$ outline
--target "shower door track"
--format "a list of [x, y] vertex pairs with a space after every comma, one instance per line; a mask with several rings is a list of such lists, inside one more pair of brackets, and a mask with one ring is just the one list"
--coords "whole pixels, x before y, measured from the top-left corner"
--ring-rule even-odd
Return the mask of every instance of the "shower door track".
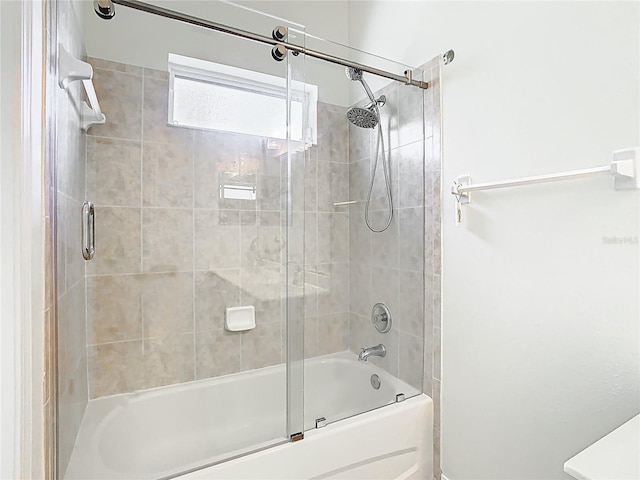
[[357, 69], [386, 78], [424, 89], [429, 87], [429, 83], [413, 79], [411, 70], [406, 70], [403, 75], [396, 74], [338, 57], [319, 51], [310, 49], [297, 45], [226, 25], [175, 11], [135, 0], [112, 0], [113, 3], [156, 15], [232, 35], [272, 46], [280, 45], [290, 51], [300, 53], [332, 63]]

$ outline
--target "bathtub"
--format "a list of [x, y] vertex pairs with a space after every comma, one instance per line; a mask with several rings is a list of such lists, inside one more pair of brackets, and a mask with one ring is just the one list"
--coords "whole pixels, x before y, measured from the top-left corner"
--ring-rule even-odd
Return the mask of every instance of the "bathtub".
[[[305, 360], [305, 405], [304, 440], [290, 443], [286, 437], [286, 366], [281, 365], [200, 381], [96, 399], [89, 402], [65, 476], [65, 480], [115, 479], [156, 479], [176, 476], [188, 470], [180, 479], [275, 479], [432, 479], [432, 400], [412, 387], [371, 364], [359, 362], [352, 352], [341, 353]], [[369, 381], [372, 374], [380, 376], [380, 389], [374, 389]], [[327, 426], [316, 429], [316, 418], [327, 418]], [[398, 393], [405, 394], [406, 401], [395, 402]]]

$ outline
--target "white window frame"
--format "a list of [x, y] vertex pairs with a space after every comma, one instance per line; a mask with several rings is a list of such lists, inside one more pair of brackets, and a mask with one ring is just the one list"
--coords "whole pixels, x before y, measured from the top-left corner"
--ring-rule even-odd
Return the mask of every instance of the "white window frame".
[[[218, 85], [233, 87], [260, 94], [275, 96], [286, 99], [287, 95], [287, 79], [267, 74], [185, 56], [169, 53], [168, 62], [170, 78], [169, 87], [168, 125], [178, 125], [174, 119], [174, 81], [176, 77], [198, 80]], [[293, 99], [303, 103], [303, 115], [306, 111], [306, 129], [301, 140], [306, 144], [317, 144], [317, 114], [318, 86], [294, 80], [291, 83]]]

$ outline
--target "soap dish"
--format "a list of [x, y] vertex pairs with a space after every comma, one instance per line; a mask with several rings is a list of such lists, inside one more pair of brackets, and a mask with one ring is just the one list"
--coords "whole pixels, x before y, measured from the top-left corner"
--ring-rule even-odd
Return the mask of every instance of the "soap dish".
[[232, 307], [226, 308], [225, 321], [225, 329], [229, 331], [244, 331], [253, 329], [256, 327], [255, 318], [255, 310], [254, 306], [244, 306], [240, 307]]

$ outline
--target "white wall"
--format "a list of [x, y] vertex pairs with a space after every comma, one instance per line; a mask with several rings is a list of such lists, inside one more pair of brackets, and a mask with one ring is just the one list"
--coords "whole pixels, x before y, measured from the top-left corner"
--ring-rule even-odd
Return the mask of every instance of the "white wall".
[[44, 307], [44, 250], [43, 193], [42, 124], [43, 4], [36, 2], [5, 1], [0, 3], [0, 284], [0, 478], [43, 478], [43, 430], [42, 426]]
[[[117, 5], [115, 18], [107, 21], [100, 19], [93, 11], [92, 2], [83, 2], [86, 27], [86, 47], [89, 56], [161, 70], [167, 70], [167, 54], [171, 52], [281, 76], [286, 75], [285, 62], [277, 63], [271, 57], [271, 47], [193, 26], [187, 25]], [[281, 21], [277, 16], [304, 25], [302, 29], [309, 33], [319, 34], [336, 42], [347, 43], [347, 2], [310, 0], [300, 1], [274, 1], [258, 0], [241, 2], [245, 9], [224, 2], [189, 0], [154, 0], [149, 2], [167, 8], [270, 37], [273, 28], [279, 25], [296, 28], [295, 24]], [[310, 60], [304, 65], [306, 81], [320, 86], [319, 95], [321, 101], [344, 105], [348, 102], [348, 85], [343, 74], [335, 75], [336, 67], [322, 62]], [[334, 54], [341, 53], [344, 49], [308, 38], [305, 45], [310, 48], [329, 48]], [[302, 65], [303, 57], [299, 57], [295, 65]], [[273, 16], [265, 15], [250, 9], [256, 9]], [[292, 43], [303, 42], [299, 37]]]
[[20, 6], [18, 2], [0, 2], [0, 219], [0, 299], [0, 478], [5, 479], [15, 478], [19, 468], [19, 450], [16, 445], [19, 438], [19, 411], [20, 392], [18, 388], [19, 362], [19, 352], [16, 348], [18, 300], [15, 295], [14, 283], [16, 263], [15, 258], [17, 248], [12, 219], [15, 206], [17, 168], [13, 159], [19, 151], [18, 147], [19, 133], [15, 120], [18, 112], [17, 95], [19, 88], [19, 58]]
[[638, 244], [605, 245], [603, 237], [638, 237], [639, 192], [615, 192], [607, 178], [473, 194], [473, 203], [464, 208], [464, 224], [455, 228], [449, 188], [456, 176], [470, 172], [477, 182], [605, 165], [613, 150], [640, 144], [639, 98], [639, 6], [633, 2], [388, 2], [350, 2], [350, 45], [417, 65], [450, 48], [457, 52], [454, 63], [444, 68], [443, 136], [443, 312], [443, 472], [450, 479], [568, 479], [561, 469], [564, 461], [640, 411], [640, 369]]

